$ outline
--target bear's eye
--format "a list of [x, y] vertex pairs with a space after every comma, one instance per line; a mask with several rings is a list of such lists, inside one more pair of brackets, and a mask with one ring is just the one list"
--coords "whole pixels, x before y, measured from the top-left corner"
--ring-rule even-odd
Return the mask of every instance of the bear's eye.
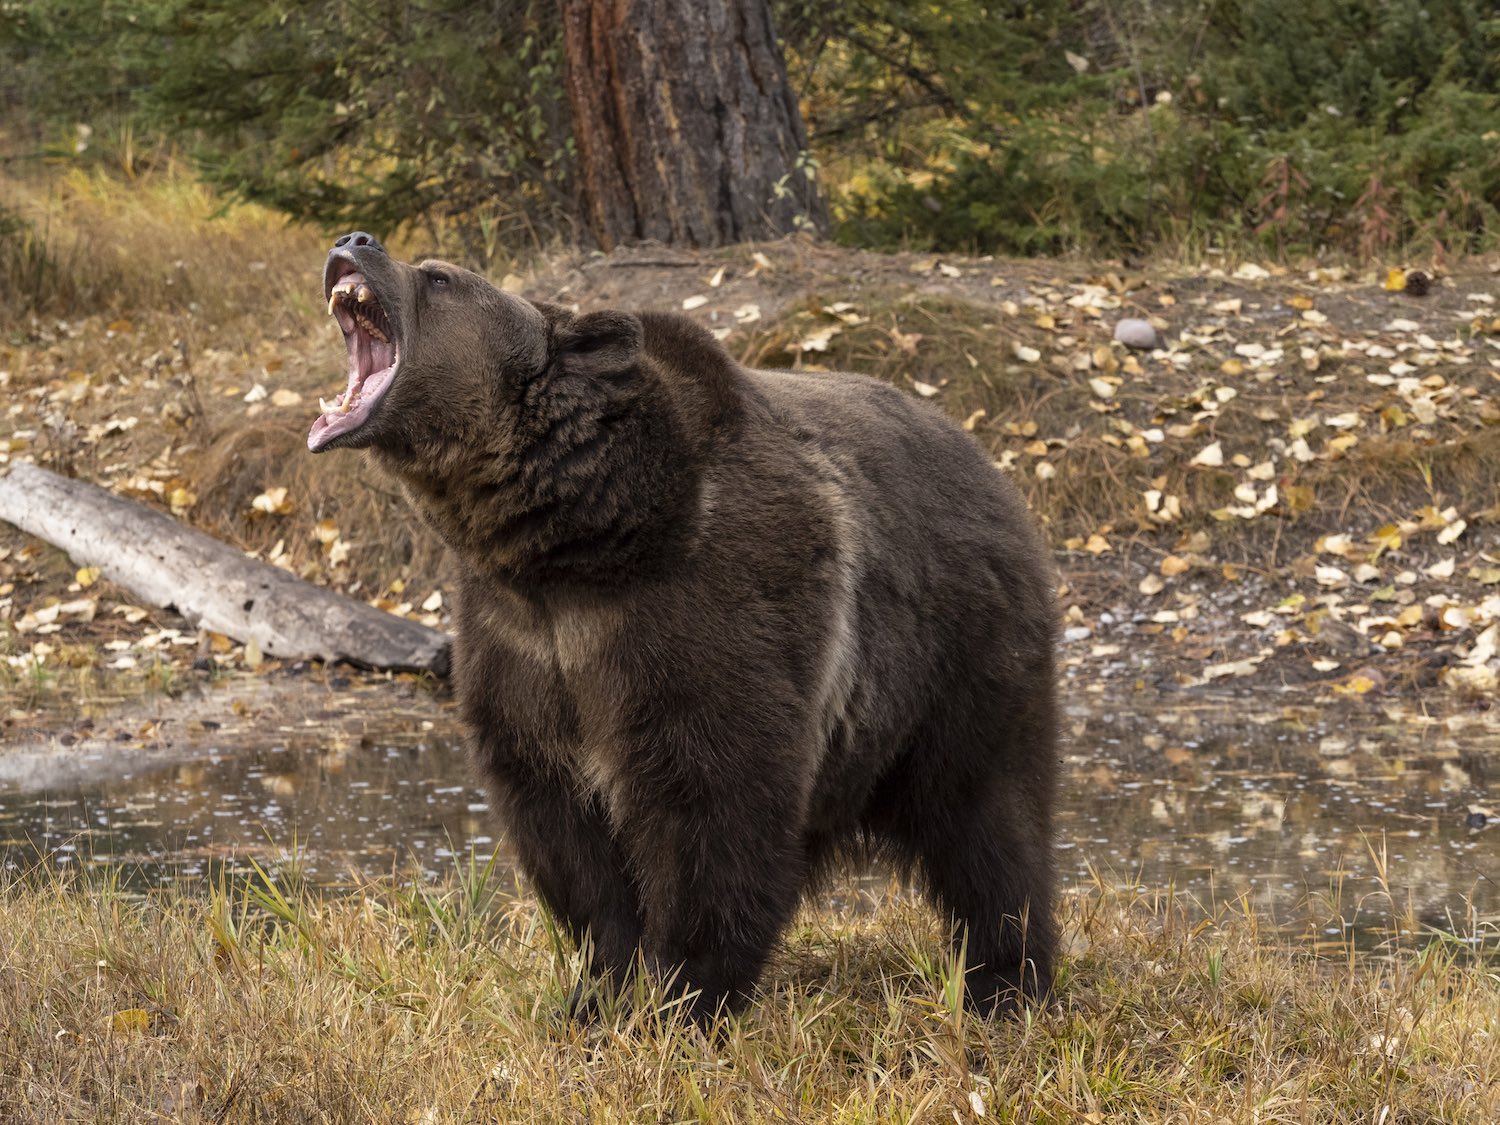
[[430, 271], [428, 275], [432, 283], [439, 286], [446, 286], [450, 284], [451, 278], [448, 274], [437, 271]]

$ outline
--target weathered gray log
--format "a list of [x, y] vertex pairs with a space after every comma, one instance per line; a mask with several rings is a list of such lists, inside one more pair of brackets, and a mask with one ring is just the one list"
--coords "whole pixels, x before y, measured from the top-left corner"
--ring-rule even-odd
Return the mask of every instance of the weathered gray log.
[[88, 483], [64, 477], [27, 463], [18, 463], [0, 472], [0, 519], [67, 552], [76, 564], [98, 567], [103, 575], [149, 604], [176, 610], [195, 625], [247, 643], [253, 639], [263, 653], [279, 658], [345, 661], [364, 667], [397, 670], [423, 670], [446, 676], [449, 665], [449, 637], [436, 630], [402, 619], [257, 560], [166, 515]]

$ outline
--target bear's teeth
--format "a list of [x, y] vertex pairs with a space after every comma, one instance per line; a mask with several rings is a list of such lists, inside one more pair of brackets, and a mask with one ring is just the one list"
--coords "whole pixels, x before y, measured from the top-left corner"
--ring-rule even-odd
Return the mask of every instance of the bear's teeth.
[[330, 413], [338, 408], [339, 404], [337, 397], [332, 403], [326, 400], [320, 396], [319, 401], [319, 408], [321, 413]]
[[338, 296], [336, 291], [330, 295], [328, 302], [328, 312], [330, 316], [334, 314], [335, 308], [337, 302]]
[[369, 302], [372, 295], [371, 291], [366, 285], [360, 285], [356, 293], [356, 299], [362, 304]]

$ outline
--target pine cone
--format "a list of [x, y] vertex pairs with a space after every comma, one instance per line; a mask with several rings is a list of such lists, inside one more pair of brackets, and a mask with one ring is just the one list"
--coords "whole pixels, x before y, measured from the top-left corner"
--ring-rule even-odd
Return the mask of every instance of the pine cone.
[[1429, 293], [1431, 285], [1431, 279], [1427, 274], [1419, 270], [1409, 270], [1406, 275], [1406, 282], [1404, 291], [1408, 294], [1415, 297], [1422, 297]]

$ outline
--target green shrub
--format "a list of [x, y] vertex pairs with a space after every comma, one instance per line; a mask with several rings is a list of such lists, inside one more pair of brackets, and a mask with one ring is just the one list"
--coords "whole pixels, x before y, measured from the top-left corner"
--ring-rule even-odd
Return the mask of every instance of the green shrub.
[[[814, 135], [825, 143], [839, 237], [846, 242], [1030, 254], [1078, 249], [1115, 253], [1251, 240], [1273, 251], [1376, 253], [1435, 239], [1458, 251], [1494, 245], [1500, 201], [1500, 20], [1483, 0], [1157, 0], [1100, 0], [1063, 9], [1045, 3], [1004, 7], [961, 3], [900, 22], [905, 4], [867, 5], [866, 14], [885, 34], [861, 30], [834, 49], [839, 33], [830, 21], [803, 35], [799, 49], [815, 54], [813, 106], [836, 124]], [[864, 116], [850, 116], [851, 89]]]

